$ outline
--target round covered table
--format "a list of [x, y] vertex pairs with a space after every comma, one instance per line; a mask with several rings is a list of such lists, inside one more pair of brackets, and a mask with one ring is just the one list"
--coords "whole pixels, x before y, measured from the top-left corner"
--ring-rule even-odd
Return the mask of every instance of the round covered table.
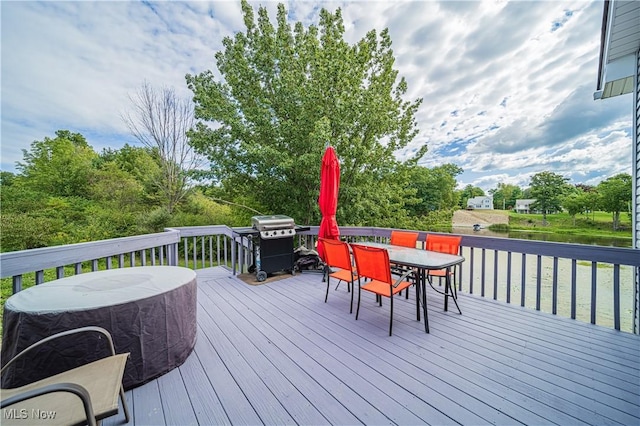
[[[195, 271], [186, 268], [169, 266], [147, 266], [107, 270], [76, 275], [34, 286], [13, 295], [6, 301], [3, 319], [3, 335], [1, 356], [3, 364], [31, 344], [43, 338], [61, 331], [92, 325], [106, 328], [112, 335], [117, 353], [130, 352], [123, 381], [125, 388], [129, 389], [147, 382], [182, 364], [195, 346], [196, 330], [197, 288]], [[2, 388], [12, 388], [55, 374], [107, 355], [104, 344], [91, 335], [81, 334], [69, 336], [40, 347], [3, 373]]]

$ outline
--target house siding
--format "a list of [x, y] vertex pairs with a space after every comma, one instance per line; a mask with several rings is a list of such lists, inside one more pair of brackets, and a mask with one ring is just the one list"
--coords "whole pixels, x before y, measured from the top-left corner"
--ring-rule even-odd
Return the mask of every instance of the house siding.
[[[633, 214], [635, 215], [634, 246], [636, 249], [640, 249], [640, 50], [636, 54], [636, 65], [635, 86], [633, 124], [635, 131], [634, 138], [635, 146], [632, 150], [634, 168], [633, 173], [635, 181], [633, 196], [635, 201], [633, 207]], [[634, 316], [634, 333], [640, 334], [640, 269], [636, 268]]]

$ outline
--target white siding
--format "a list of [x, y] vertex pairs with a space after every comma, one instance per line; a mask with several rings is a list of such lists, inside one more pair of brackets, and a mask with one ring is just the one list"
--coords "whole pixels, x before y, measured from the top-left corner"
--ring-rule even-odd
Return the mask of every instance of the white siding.
[[[640, 250], [640, 51], [636, 51], [636, 66], [635, 86], [634, 105], [633, 124], [635, 128], [635, 147], [632, 149], [634, 165], [633, 176], [635, 180], [634, 191], [633, 195], [635, 199], [634, 205], [635, 225], [635, 230], [634, 247]], [[634, 333], [640, 334], [640, 270], [636, 269], [635, 301], [634, 310]]]

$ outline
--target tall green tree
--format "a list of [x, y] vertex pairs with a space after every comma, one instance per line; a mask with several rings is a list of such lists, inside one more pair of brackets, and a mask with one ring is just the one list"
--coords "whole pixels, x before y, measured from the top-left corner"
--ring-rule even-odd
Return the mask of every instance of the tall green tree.
[[[319, 13], [319, 24], [305, 28], [300, 21], [292, 27], [287, 21], [288, 14], [283, 4], [278, 5], [276, 27], [271, 23], [266, 8], [259, 7], [256, 21], [252, 7], [244, 0], [241, 4], [246, 31], [223, 39], [224, 50], [216, 53], [216, 64], [222, 78], [218, 80], [211, 71], [185, 77], [194, 95], [196, 117], [202, 121], [190, 135], [191, 144], [210, 159], [212, 177], [228, 190], [252, 194], [265, 211], [286, 213], [303, 223], [319, 222], [317, 203], [321, 157], [328, 143], [335, 148], [341, 163], [341, 184], [339, 206], [349, 205], [348, 209], [338, 208], [338, 222], [353, 224], [367, 224], [403, 210], [405, 197], [410, 195], [394, 173], [397, 163], [393, 155], [395, 151], [406, 146], [417, 134], [415, 114], [422, 100], [406, 101], [407, 84], [394, 68], [394, 58], [388, 30], [368, 32], [364, 38], [352, 45], [343, 40], [345, 30], [340, 8], [333, 13], [323, 9]], [[415, 155], [415, 161], [426, 153], [426, 146]]]
[[537, 199], [532, 208], [543, 211], [543, 221], [546, 225], [546, 217], [548, 213], [553, 213], [561, 210], [561, 201], [566, 193], [569, 192], [568, 178], [566, 178], [561, 175], [547, 171], [543, 171], [532, 176], [530, 186], [530, 191], [531, 197]]
[[58, 130], [54, 139], [45, 137], [43, 141], [33, 141], [29, 150], [23, 150], [23, 162], [18, 162], [16, 167], [25, 179], [25, 185], [31, 189], [51, 195], [64, 196], [85, 196], [87, 190], [90, 183], [93, 171], [93, 161], [98, 157], [81, 134], [71, 132], [67, 130]]
[[496, 188], [489, 190], [489, 192], [493, 197], [494, 209], [502, 209], [506, 210], [511, 209], [515, 206], [517, 199], [521, 198], [523, 193], [521, 188], [516, 185], [511, 184], [499, 183]]
[[620, 213], [624, 211], [629, 211], [632, 198], [632, 178], [629, 174], [623, 173], [614, 176], [603, 181], [597, 186], [599, 197], [599, 205], [602, 210], [612, 213], [613, 218], [613, 229], [616, 230], [619, 228], [620, 218]]
[[589, 199], [586, 193], [583, 190], [579, 189], [578, 190], [567, 195], [562, 199], [562, 206], [569, 214], [572, 218], [573, 222], [574, 227], [576, 223], [576, 214], [587, 212], [589, 204]]
[[408, 185], [416, 189], [415, 197], [417, 201], [409, 207], [409, 212], [414, 216], [421, 216], [435, 210], [451, 210], [457, 207], [459, 200], [459, 194], [455, 189], [457, 184], [456, 177], [464, 171], [459, 167], [453, 164], [447, 164], [429, 169], [428, 168], [417, 166], [410, 168], [409, 180]]
[[468, 199], [478, 196], [483, 196], [486, 194], [482, 188], [474, 186], [468, 183], [459, 193], [459, 198], [460, 202], [459, 206], [462, 208], [466, 208]]

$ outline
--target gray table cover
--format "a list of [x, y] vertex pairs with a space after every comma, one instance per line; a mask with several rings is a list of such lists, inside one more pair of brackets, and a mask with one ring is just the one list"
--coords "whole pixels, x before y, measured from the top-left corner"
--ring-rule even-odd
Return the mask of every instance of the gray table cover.
[[[112, 334], [116, 353], [130, 352], [123, 381], [126, 390], [141, 385], [182, 364], [194, 348], [196, 336], [197, 285], [195, 272], [187, 268], [167, 266], [148, 266], [117, 269], [81, 274], [53, 281], [29, 288], [12, 296], [6, 301], [3, 319], [2, 365], [29, 345], [43, 338], [61, 331], [91, 325], [103, 327]], [[107, 355], [106, 345], [93, 334], [68, 336], [38, 348], [2, 374], [2, 388], [13, 388], [67, 370]]]

